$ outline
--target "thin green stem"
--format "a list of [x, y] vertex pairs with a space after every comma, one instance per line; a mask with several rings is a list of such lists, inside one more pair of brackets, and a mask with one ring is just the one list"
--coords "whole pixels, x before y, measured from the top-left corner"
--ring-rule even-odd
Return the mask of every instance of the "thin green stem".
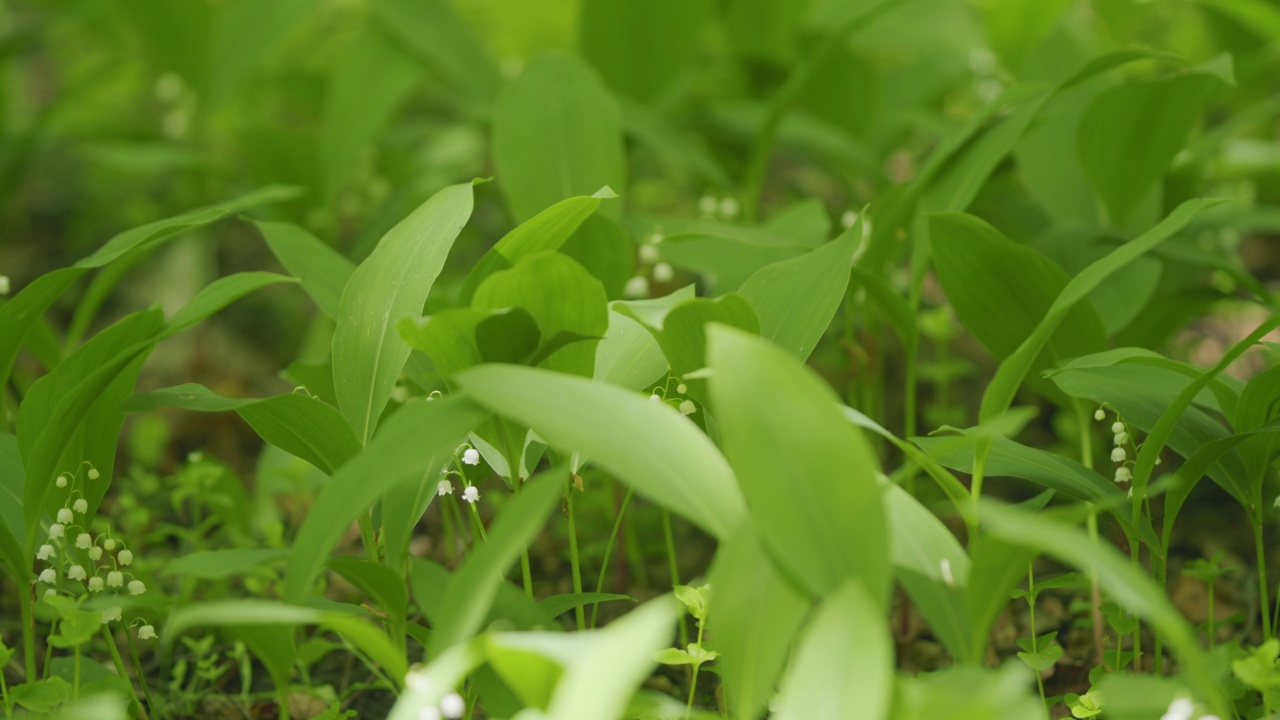
[[[1036, 593], [1034, 579], [1034, 561], [1028, 564], [1028, 597], [1031, 637], [1032, 655], [1038, 655], [1038, 642], [1035, 618]], [[1049, 709], [1045, 693], [1042, 673], [1037, 669], [1036, 674], [1038, 689], [1042, 701], [1047, 713]]]
[[24, 679], [28, 682], [34, 682], [37, 678], [37, 671], [35, 641], [35, 619], [33, 610], [36, 589], [34, 583], [29, 583], [29, 592], [19, 592], [20, 617], [23, 636], [24, 670]]
[[[700, 661], [693, 663], [685, 717], [691, 717], [694, 698], [695, 700], [696, 686], [701, 663]], [[703, 622], [699, 620], [696, 646], [701, 653], [701, 643], [703, 635]]]
[[[596, 588], [596, 593], [602, 593], [606, 576], [615, 542], [633, 494], [633, 489], [629, 486], [621, 504], [605, 549]], [[599, 603], [597, 600], [592, 606], [590, 626], [593, 630], [596, 626]]]
[[[1133, 658], [1134, 668], [1136, 672], [1141, 672], [1141, 619], [1135, 616], [1135, 624], [1133, 636]], [[1131, 558], [1131, 562], [1135, 570], [1141, 571], [1140, 550], [1140, 544], [1134, 536], [1128, 536]], [[1122, 639], [1117, 642], [1122, 646]]]
[[[664, 509], [662, 513], [664, 538], [671, 580], [671, 584], [673, 588], [681, 584], [680, 580], [673, 535], [670, 513]], [[678, 625], [681, 645], [688, 645], [688, 631], [682, 617]]]
[[78, 643], [74, 648], [74, 665], [73, 688], [72, 698], [73, 702], [79, 702], [79, 689], [81, 674], [81, 647]]
[[[574, 490], [571, 484], [566, 487], [566, 502], [573, 590], [575, 594], [581, 595], [582, 591], [581, 569], [577, 538], [573, 494]], [[577, 629], [581, 631], [586, 628], [584, 607], [580, 604], [575, 607], [575, 614]]]
[[8, 689], [4, 677], [3, 668], [0, 668], [0, 702], [3, 702], [5, 715], [6, 720], [11, 720], [12, 716], [12, 707], [10, 703]]
[[[148, 714], [156, 718], [160, 718], [162, 714], [159, 707], [155, 703], [150, 693], [145, 674], [132, 636], [126, 627], [125, 636], [138, 681], [142, 688], [148, 709]], [[287, 720], [287, 716], [282, 714], [282, 719]], [[287, 710], [282, 709], [282, 713], [287, 713]]]
[[[104, 623], [101, 627], [101, 632], [113, 661], [116, 670], [119, 677], [127, 680], [128, 674], [113, 634], [110, 630], [108, 623]], [[129, 681], [129, 686], [135, 702], [139, 709], [140, 717], [144, 716], [143, 706], [141, 698], [137, 695], [137, 690], [133, 683]]]
[[1262, 613], [1264, 639], [1272, 638], [1272, 627], [1270, 615], [1267, 610], [1270, 606], [1267, 572], [1262, 519], [1251, 517], [1254, 532], [1255, 552], [1257, 560], [1258, 583]]
[[[1208, 641], [1209, 649], [1212, 650], [1215, 644], [1215, 622], [1214, 611], [1215, 589], [1215, 578], [1211, 577], [1208, 583], [1207, 593], [1208, 627]], [[1264, 614], [1266, 612], [1264, 607]]]
[[362, 511], [358, 516], [358, 525], [361, 538], [365, 551], [367, 559], [371, 562], [375, 564], [379, 562], [376, 535], [372, 522], [372, 518], [369, 511]]
[[[1098, 664], [1103, 664], [1105, 649], [1105, 628], [1101, 610], [1102, 599], [1100, 584], [1096, 570], [1090, 570], [1091, 594], [1091, 619], [1095, 650], [1095, 659]], [[1096, 509], [1091, 505], [1087, 519], [1087, 531], [1092, 544], [1097, 545], [1099, 540], [1097, 517]]]

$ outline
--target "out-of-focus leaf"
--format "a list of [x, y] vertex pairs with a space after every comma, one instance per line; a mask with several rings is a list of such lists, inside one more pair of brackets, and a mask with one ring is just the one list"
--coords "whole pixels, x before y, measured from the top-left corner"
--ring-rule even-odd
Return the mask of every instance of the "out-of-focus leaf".
[[337, 319], [343, 289], [356, 266], [336, 251], [302, 228], [288, 223], [274, 222], [261, 222], [256, 224], [272, 252], [289, 273], [300, 280], [303, 288], [321, 310], [331, 318]]
[[713, 3], [708, 0], [586, 0], [580, 9], [579, 41], [583, 56], [595, 66], [607, 84], [617, 91], [642, 101], [653, 100], [675, 80], [695, 58], [699, 50], [703, 27], [712, 14]]

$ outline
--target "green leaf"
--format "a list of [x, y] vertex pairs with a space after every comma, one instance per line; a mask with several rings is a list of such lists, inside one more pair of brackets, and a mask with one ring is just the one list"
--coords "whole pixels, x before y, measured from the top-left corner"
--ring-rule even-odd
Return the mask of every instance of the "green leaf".
[[6, 385], [22, 343], [43, 314], [58, 297], [88, 270], [107, 265], [133, 250], [153, 248], [189, 230], [210, 224], [232, 214], [263, 204], [295, 198], [299, 192], [292, 188], [271, 186], [214, 206], [193, 210], [174, 217], [153, 222], [118, 234], [93, 253], [77, 262], [74, 266], [45, 274], [24, 288], [0, 307], [0, 338], [6, 338], [0, 345], [0, 386]]
[[388, 38], [375, 21], [367, 21], [346, 44], [327, 87], [321, 124], [320, 140], [323, 162], [322, 183], [326, 198], [334, 198], [356, 171], [363, 155], [411, 91], [422, 79], [421, 69], [410, 56]]
[[201, 289], [192, 300], [170, 317], [160, 337], [165, 338], [193, 325], [221, 310], [237, 300], [261, 288], [280, 283], [293, 283], [298, 281], [292, 278], [268, 272], [245, 272], [219, 278]]
[[0, 527], [18, 537], [23, 537], [25, 530], [23, 510], [24, 479], [25, 475], [17, 437], [11, 434], [0, 432]]
[[1086, 110], [1080, 122], [1078, 133], [1080, 162], [1099, 196], [1107, 206], [1114, 224], [1121, 224], [1139, 200], [1165, 171], [1177, 152], [1182, 148], [1208, 97], [1220, 81], [1211, 75], [1195, 73], [1170, 78], [1129, 82], [1101, 91]]
[[[601, 284], [578, 263], [557, 252], [541, 252], [524, 257], [512, 268], [493, 273], [477, 289], [473, 301], [474, 307], [492, 309], [518, 307], [528, 312], [536, 322], [542, 338], [550, 339], [563, 332], [588, 337], [602, 337], [608, 329], [607, 297]], [[590, 377], [593, 373], [595, 342], [582, 342], [563, 347], [545, 360], [544, 365], [549, 369]]]
[[1221, 202], [1216, 199], [1200, 199], [1183, 202], [1163, 221], [1137, 238], [1121, 246], [1075, 275], [1057, 296], [1044, 317], [1016, 351], [1002, 362], [983, 396], [979, 418], [985, 420], [1001, 415], [1008, 409], [1018, 388], [1057, 329], [1069, 316], [1075, 305], [1113, 274], [1178, 232], [1200, 212]]
[[450, 452], [462, 442], [468, 432], [488, 415], [473, 404], [461, 398], [447, 398], [429, 402], [411, 403], [395, 413], [364, 450], [336, 472], [312, 505], [295, 539], [285, 585], [285, 597], [296, 602], [305, 597], [328, 557], [341, 536], [360, 513], [365, 512], [386, 489], [410, 477], [418, 477], [432, 469], [428, 464], [441, 453]]
[[[707, 366], [707, 328], [712, 322], [737, 328], [753, 334], [758, 332], [759, 326], [754, 310], [741, 296], [731, 293], [715, 299], [695, 298], [681, 303], [672, 308], [656, 326], [647, 325], [668, 360], [671, 370], [678, 378]], [[705, 380], [691, 378], [686, 381], [689, 395], [705, 404], [708, 399]], [[631, 308], [623, 306], [624, 311]]]
[[[421, 352], [431, 359], [437, 372], [448, 384], [455, 373], [486, 361], [503, 361], [516, 362], [529, 356], [537, 349], [541, 334], [533, 317], [523, 309], [452, 308], [419, 319], [405, 318], [399, 322], [398, 331], [409, 346]], [[486, 325], [486, 353], [479, 346], [482, 325]]]
[[530, 427], [554, 447], [579, 452], [606, 471], [635, 488], [637, 492], [695, 524], [720, 539], [743, 517], [745, 508], [729, 465], [707, 437], [674, 409], [620, 388], [548, 371], [511, 366], [487, 365], [469, 369], [455, 376], [459, 385], [474, 401]]
[[275, 222], [260, 222], [256, 225], [273, 254], [291, 275], [299, 279], [304, 290], [327, 316], [334, 319], [338, 318], [341, 296], [344, 288], [356, 266], [335, 250], [301, 227], [287, 223]]
[[[515, 218], [522, 222], [565, 198], [593, 193], [605, 185], [620, 193], [625, 189], [625, 162], [619, 114], [616, 104], [593, 71], [576, 57], [559, 53], [543, 53], [532, 58], [520, 76], [506, 83], [499, 96], [492, 119], [494, 164], [504, 194]], [[607, 213], [616, 216], [619, 208], [615, 205]]]
[[473, 29], [459, 17], [452, 3], [447, 0], [374, 0], [373, 9], [383, 29], [404, 45], [409, 51], [425, 60], [447, 78], [456, 89], [479, 104], [482, 109], [488, 107], [496, 97], [501, 81], [498, 69]]
[[582, 55], [594, 65], [609, 86], [619, 92], [643, 101], [654, 100], [675, 81], [697, 56], [703, 29], [713, 10], [713, 3], [708, 0], [586, 0], [579, 11], [579, 41]]
[[1041, 720], [1048, 717], [1041, 699], [1027, 689], [1035, 683], [1026, 668], [1014, 661], [997, 670], [968, 666], [955, 666], [933, 673], [921, 673], [918, 677], [898, 676], [893, 720], [929, 720], [945, 717], [949, 720]]
[[[674, 600], [665, 596], [646, 603], [602, 630], [590, 634], [588, 643], [573, 642], [574, 638], [558, 637], [577, 656], [569, 664], [552, 697], [547, 715], [551, 720], [577, 720], [588, 717], [604, 720], [621, 720], [628, 701], [639, 686], [651, 673], [655, 664], [651, 655], [667, 644], [679, 612]], [[516, 636], [503, 636], [502, 643], [518, 646]]]
[[754, 720], [772, 697], [797, 633], [809, 610], [809, 602], [778, 570], [761, 545], [756, 531], [749, 522], [744, 522], [719, 545], [710, 573], [710, 580], [715, 592], [711, 600], [708, 623], [710, 634], [722, 656], [717, 666], [723, 679], [727, 703], [733, 720]]
[[328, 566], [366, 595], [376, 600], [383, 609], [395, 619], [402, 622], [407, 615], [408, 603], [408, 593], [403, 578], [386, 565], [371, 562], [363, 558], [348, 556], [338, 556], [328, 559]]
[[469, 305], [476, 290], [482, 282], [495, 272], [510, 268], [524, 258], [537, 253], [560, 249], [599, 207], [602, 199], [617, 198], [616, 194], [606, 187], [591, 196], [570, 197], [552, 205], [510, 231], [485, 253], [470, 272], [459, 295], [458, 306]]
[[12, 692], [12, 700], [18, 705], [31, 711], [39, 713], [46, 713], [69, 701], [72, 697], [73, 691], [72, 684], [60, 677], [55, 676], [46, 679], [27, 682], [13, 687]]
[[637, 602], [636, 598], [622, 594], [589, 592], [581, 593], [567, 593], [551, 596], [540, 600], [539, 604], [549, 616], [556, 617], [572, 609], [595, 603], [622, 600]]
[[885, 508], [890, 531], [890, 549], [895, 578], [904, 588], [937, 637], [954, 657], [966, 662], [977, 661], [977, 656], [971, 645], [964, 600], [970, 577], [970, 561], [953, 534], [915, 498], [897, 485], [885, 483]]
[[835, 240], [797, 258], [782, 261], [758, 270], [743, 283], [737, 292], [752, 305], [759, 319], [761, 335], [803, 360], [807, 358], [827, 329], [844, 296], [849, 283], [849, 270], [862, 230], [859, 222]]
[[[930, 216], [930, 240], [938, 277], [959, 319], [992, 354], [1002, 359], [1011, 355], [1038, 324], [1070, 279], [1066, 272], [1040, 253], [1011, 241], [985, 222], [971, 215], [948, 214]], [[1038, 359], [1036, 365], [1044, 366], [1052, 359], [1072, 357], [1105, 349], [1105, 337], [1101, 320], [1090, 305], [1082, 304], [1069, 311], [1048, 342], [1048, 354]]]
[[143, 412], [162, 407], [174, 407], [203, 412], [236, 411], [266, 442], [307, 461], [330, 476], [361, 450], [361, 444], [344, 418], [331, 406], [310, 396], [294, 393], [262, 399], [235, 399], [223, 397], [198, 384], [187, 384], [134, 395], [124, 407], [133, 412]]
[[304, 18], [313, 13], [318, 0], [244, 0], [229, 6], [223, 14], [213, 51], [212, 71], [204, 99], [210, 107], [216, 107], [227, 99], [245, 74], [266, 57], [289, 36], [291, 31]]
[[435, 657], [452, 646], [468, 639], [479, 630], [507, 570], [536, 537], [567, 484], [567, 471], [553, 469], [540, 474], [525, 484], [505, 507], [488, 533], [487, 539], [471, 553], [466, 561], [449, 583], [440, 607], [428, 651], [428, 656]]
[[218, 580], [244, 574], [259, 567], [287, 558], [289, 554], [288, 550], [275, 548], [235, 549], [193, 552], [168, 562], [160, 572], [161, 575], [177, 577], [190, 577], [207, 580]]
[[334, 381], [340, 408], [363, 442], [368, 442], [411, 350], [394, 328], [402, 318], [419, 316], [432, 286], [456, 237], [471, 214], [473, 199], [471, 182], [448, 187], [431, 197], [385, 235], [370, 256], [354, 272], [343, 293], [333, 344]]
[[778, 235], [767, 230], [742, 227], [709, 222], [698, 222], [681, 232], [668, 235], [661, 245], [662, 257], [674, 265], [702, 275], [713, 294], [735, 291], [753, 274], [766, 266], [803, 255], [810, 249], [791, 238]]
[[596, 346], [594, 378], [598, 381], [615, 385], [634, 391], [639, 391], [650, 386], [665, 373], [668, 363], [654, 337], [643, 325], [611, 306], [608, 316], [608, 328], [603, 339]]
[[[890, 569], [886, 522], [876, 460], [858, 430], [844, 422], [837, 399], [825, 382], [780, 348], [740, 331], [713, 324], [709, 332], [710, 390], [725, 453], [733, 467], [764, 545], [785, 570], [813, 597], [823, 597], [848, 578], [858, 578], [883, 607], [888, 601]], [[763, 412], [757, 395], [762, 392], [788, 400]]]
[[847, 579], [824, 599], [800, 638], [794, 658], [779, 690], [778, 709], [774, 716], [780, 720], [882, 720], [888, 714], [893, 693], [894, 659], [893, 644], [883, 620], [883, 603], [877, 595], [879, 587], [869, 593], [857, 579]]
[[84, 485], [82, 489], [93, 513], [107, 489], [123, 413], [116, 407], [133, 386], [142, 362], [153, 347], [163, 317], [158, 308], [130, 315], [97, 335], [31, 386], [20, 407], [18, 438], [26, 473], [23, 506], [26, 535], [24, 547], [32, 553], [43, 513], [61, 506], [51, 498], [56, 476], [61, 472], [79, 467], [87, 459], [106, 476], [101, 482]]
[[1017, 653], [1018, 658], [1025, 664], [1032, 669], [1039, 672], [1045, 672], [1051, 669], [1062, 656], [1064, 651], [1061, 645], [1054, 643], [1038, 648], [1037, 653], [1021, 652]]

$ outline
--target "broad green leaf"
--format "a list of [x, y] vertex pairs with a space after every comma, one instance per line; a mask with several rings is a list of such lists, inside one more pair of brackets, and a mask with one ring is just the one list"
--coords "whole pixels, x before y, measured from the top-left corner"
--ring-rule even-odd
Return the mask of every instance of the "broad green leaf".
[[606, 471], [635, 488], [637, 492], [701, 527], [714, 537], [721, 538], [743, 518], [745, 507], [730, 467], [709, 439], [674, 409], [618, 387], [548, 371], [511, 366], [487, 365], [467, 370], [457, 376], [458, 385], [476, 402], [532, 428], [553, 447], [579, 452]]
[[897, 485], [885, 483], [885, 508], [890, 531], [889, 544], [895, 579], [902, 585], [935, 634], [953, 656], [962, 661], [973, 661], [977, 659], [970, 642], [964, 599], [969, 582], [970, 561], [953, 534], [914, 497]]
[[192, 300], [170, 317], [160, 337], [162, 339], [189, 327], [203, 320], [241, 298], [261, 288], [280, 283], [295, 283], [295, 279], [269, 272], [243, 272], [220, 278], [202, 288]]
[[[1069, 458], [1041, 449], [1026, 446], [1006, 438], [997, 438], [992, 441], [984, 472], [987, 477], [1010, 477], [1023, 479], [1073, 498], [1097, 504], [1111, 512], [1129, 533], [1136, 533], [1153, 548], [1159, 545], [1151, 525], [1145, 518], [1135, 528], [1128, 515], [1124, 492], [1113, 481]], [[942, 437], [924, 438], [912, 438], [916, 444], [941, 464], [956, 471], [967, 472], [974, 467], [974, 444], [970, 441]]]
[[[837, 399], [825, 382], [780, 348], [738, 330], [713, 324], [708, 339], [711, 397], [725, 453], [733, 467], [764, 545], [788, 575], [794, 577], [811, 597], [824, 597], [848, 578], [857, 578], [882, 607], [887, 603], [890, 575], [886, 522], [876, 460], [859, 431], [844, 422]], [[757, 396], [762, 391], [787, 400], [763, 412]]]
[[328, 84], [321, 123], [320, 139], [323, 161], [323, 187], [326, 197], [334, 198], [352, 176], [369, 146], [411, 91], [423, 79], [421, 70], [411, 57], [388, 38], [376, 21], [367, 21], [349, 40]]
[[1048, 717], [1041, 699], [1033, 692], [1034, 679], [1029, 670], [1016, 662], [1008, 662], [999, 671], [970, 666], [956, 666], [933, 673], [923, 673], [916, 677], [902, 675], [897, 678], [893, 720], [929, 720], [945, 717], [949, 720], [1042, 720]]
[[763, 227], [769, 231], [788, 238], [806, 247], [815, 249], [827, 242], [831, 229], [831, 219], [824, 204], [815, 197], [798, 201], [769, 217]]
[[539, 475], [525, 484], [504, 508], [488, 533], [487, 539], [472, 551], [467, 560], [449, 582], [439, 609], [427, 654], [433, 658], [452, 646], [470, 639], [479, 630], [506, 572], [539, 533], [556, 502], [567, 486], [567, 472], [554, 469]]
[[[1119, 364], [1114, 366], [1063, 370], [1053, 375], [1052, 380], [1068, 395], [1107, 404], [1118, 412], [1125, 422], [1148, 432], [1155, 428], [1166, 410], [1191, 381], [1178, 371], [1158, 367], [1132, 364]], [[1193, 405], [1183, 410], [1167, 439], [1168, 446], [1184, 457], [1189, 457], [1206, 444], [1229, 436], [1227, 429], [1209, 413]], [[1242, 463], [1235, 453], [1226, 453], [1208, 468], [1208, 475], [1242, 503], [1249, 503], [1249, 483]], [[1212, 402], [1213, 396], [1208, 392], [1201, 392], [1201, 399]]]
[[[959, 319], [997, 358], [1005, 358], [1013, 353], [1038, 324], [1070, 278], [1060, 267], [1036, 251], [1011, 241], [985, 222], [971, 215], [948, 214], [930, 216], [930, 240], [938, 277]], [[1084, 304], [1071, 310], [1048, 342], [1048, 355], [1037, 362], [1042, 365], [1052, 358], [1067, 358], [1101, 350], [1106, 346], [1102, 322], [1090, 305]]]
[[55, 676], [45, 679], [33, 680], [13, 687], [13, 700], [17, 705], [37, 713], [46, 713], [58, 707], [71, 700], [73, 693], [72, 684], [60, 677]]
[[374, 0], [373, 9], [384, 30], [403, 44], [409, 51], [425, 60], [449, 80], [458, 91], [476, 101], [482, 109], [488, 107], [496, 97], [501, 81], [498, 69], [473, 29], [460, 18], [449, 0]]
[[803, 255], [809, 249], [792, 238], [777, 235], [768, 231], [707, 222], [701, 222], [683, 231], [667, 236], [661, 246], [662, 257], [674, 265], [702, 275], [712, 294], [718, 294], [735, 291], [753, 274], [766, 266]]
[[709, 577], [714, 591], [709, 612], [708, 626], [711, 645], [722, 654], [717, 666], [723, 678], [727, 705], [734, 720], [755, 719], [773, 695], [796, 635], [809, 610], [809, 601], [783, 577], [765, 552], [750, 522], [743, 522], [718, 548]]
[[287, 558], [289, 554], [288, 550], [275, 548], [259, 548], [255, 549], [233, 549], [193, 552], [168, 562], [159, 573], [163, 575], [177, 577], [190, 577], [208, 580], [218, 580], [243, 574], [260, 567]]
[[1121, 224], [1140, 198], [1165, 171], [1175, 154], [1182, 148], [1211, 91], [1218, 85], [1219, 79], [1201, 72], [1163, 79], [1135, 81], [1102, 90], [1088, 107], [1080, 121], [1078, 142], [1081, 164], [1099, 196], [1109, 210], [1113, 224]]
[[[541, 252], [524, 257], [512, 268], [492, 273], [477, 289], [472, 302], [474, 307], [494, 309], [514, 307], [527, 311], [537, 323], [542, 338], [550, 339], [563, 332], [588, 337], [604, 337], [608, 324], [607, 298], [601, 284], [578, 263], [557, 252]], [[582, 342], [566, 346], [546, 359], [543, 364], [549, 369], [590, 377], [593, 373], [595, 342]]]
[[541, 252], [558, 250], [599, 207], [602, 199], [617, 198], [616, 194], [607, 188], [603, 188], [591, 196], [581, 196], [564, 199], [547, 208], [510, 231], [482, 256], [468, 276], [458, 299], [459, 306], [468, 305], [481, 283], [495, 272], [508, 269], [526, 257]]
[[[741, 296], [731, 293], [715, 299], [695, 298], [678, 304], [665, 315], [658, 326], [647, 325], [667, 359], [672, 373], [679, 378], [706, 366], [707, 331], [709, 324], [716, 323], [737, 328], [753, 334], [759, 331], [759, 324], [753, 309]], [[705, 404], [708, 399], [705, 380], [689, 378], [686, 382], [690, 396]], [[624, 312], [631, 308], [621, 306]]]
[[23, 465], [17, 437], [11, 434], [0, 432], [0, 526], [12, 533], [14, 537], [23, 537], [25, 530], [25, 523], [23, 515], [24, 473]]
[[188, 384], [134, 395], [124, 407], [133, 412], [144, 412], [160, 407], [174, 407], [203, 412], [235, 411], [268, 443], [307, 461], [323, 472], [330, 475], [361, 451], [361, 444], [341, 414], [324, 402], [303, 394], [293, 393], [262, 399], [235, 399], [223, 397], [198, 384]]
[[[1057, 372], [1101, 368], [1121, 364], [1129, 364], [1154, 367], [1180, 374], [1191, 380], [1199, 378], [1203, 374], [1203, 369], [1167, 358], [1151, 350], [1133, 347], [1122, 347], [1076, 358], [1054, 369], [1046, 371], [1046, 376], [1052, 379]], [[1211, 379], [1205, 390], [1199, 393], [1194, 400], [1196, 404], [1222, 414], [1230, 418], [1236, 416], [1237, 407], [1244, 384], [1235, 378], [1218, 376]]]
[[[557, 655], [572, 657], [552, 696], [546, 717], [552, 720], [577, 720], [588, 717], [600, 720], [621, 720], [629, 699], [655, 666], [651, 655], [667, 645], [679, 612], [676, 602], [667, 595], [644, 604], [602, 630], [568, 635], [544, 635], [541, 639], [559, 646]], [[493, 640], [505, 646], [530, 648], [527, 642], [533, 634], [507, 634]]]
[[[486, 361], [499, 362], [519, 362], [535, 353], [542, 335], [533, 317], [525, 309], [451, 308], [420, 319], [405, 318], [399, 322], [398, 331], [409, 346], [421, 352], [431, 359], [439, 375], [449, 384], [455, 373]], [[487, 325], [493, 329], [486, 334], [486, 353], [480, 346], [481, 325]]]
[[1026, 578], [1028, 569], [1035, 556], [1033, 551], [1016, 544], [1008, 543], [996, 537], [985, 534], [977, 544], [970, 562], [968, 584], [965, 590], [964, 603], [970, 641], [971, 658], [969, 664], [978, 664], [985, 658], [993, 624], [1000, 613], [1009, 606], [1010, 592]]
[[61, 497], [54, 497], [54, 484], [57, 474], [77, 468], [87, 459], [105, 476], [95, 483], [86, 483], [80, 488], [94, 513], [108, 485], [120, 427], [125, 415], [116, 407], [132, 389], [142, 362], [153, 347], [163, 318], [158, 308], [130, 315], [98, 334], [31, 386], [20, 407], [17, 436], [26, 472], [23, 506], [26, 535], [24, 545], [32, 549], [43, 513], [62, 506]]
[[594, 377], [598, 381], [615, 385], [637, 392], [651, 385], [661, 377], [667, 369], [668, 363], [654, 336], [642, 325], [617, 309], [621, 306], [612, 305], [608, 317], [608, 328], [603, 338], [596, 346]]
[[601, 282], [610, 301], [625, 297], [626, 284], [636, 273], [635, 261], [636, 244], [629, 232], [617, 221], [600, 213], [596, 213], [588, 217], [560, 249], [562, 253], [580, 263], [590, 274]]
[[980, 513], [984, 528], [995, 536], [1049, 555], [1097, 576], [1104, 591], [1121, 606], [1147, 619], [1164, 638], [1167, 645], [1177, 654], [1187, 679], [1218, 715], [1229, 715], [1225, 699], [1193, 634], [1179, 613], [1145, 574], [1110, 546], [1092, 540], [1082, 531], [1041, 514], [1032, 514], [987, 501], [980, 506]]
[[299, 279], [303, 288], [321, 310], [329, 317], [335, 320], [338, 316], [342, 291], [355, 269], [355, 265], [329, 246], [301, 227], [287, 223], [277, 222], [260, 222], [256, 225], [274, 255], [290, 274]]
[[305, 597], [339, 539], [360, 513], [365, 512], [382, 493], [396, 483], [414, 477], [419, 477], [430, 469], [427, 464], [441, 453], [450, 452], [460, 444], [468, 432], [486, 417], [486, 413], [463, 398], [447, 398], [428, 402], [411, 403], [397, 411], [362, 452], [338, 469], [312, 505], [295, 539], [284, 591], [285, 598], [296, 601]]
[[456, 237], [471, 214], [473, 199], [471, 182], [445, 188], [426, 201], [384, 236], [370, 256], [355, 270], [343, 292], [333, 343], [334, 382], [340, 408], [363, 442], [368, 442], [411, 350], [395, 330], [395, 326], [404, 317], [418, 317]]
[[590, 592], [582, 593], [568, 593], [551, 596], [538, 601], [543, 609], [549, 616], [556, 617], [575, 608], [602, 602], [625, 600], [637, 603], [637, 599], [625, 594]]
[[1053, 30], [1071, 4], [1070, 0], [1051, 0], [1047, 2], [1031, 4], [1015, 0], [995, 0], [978, 6], [983, 28], [990, 41], [992, 50], [999, 56], [1007, 68], [1016, 72], [1035, 51]]
[[386, 491], [381, 501], [380, 510], [382, 525], [382, 543], [387, 566], [401, 571], [410, 555], [410, 547], [414, 531], [433, 499], [437, 497], [440, 477], [435, 469], [443, 467], [452, 459], [452, 453], [446, 450], [428, 461], [427, 469], [420, 477], [407, 480]]
[[[625, 188], [625, 163], [619, 113], [615, 102], [593, 71], [576, 57], [560, 53], [543, 53], [532, 58], [520, 76], [508, 82], [501, 91], [493, 115], [493, 152], [496, 174], [513, 215], [521, 223], [565, 198], [593, 193], [606, 185], [621, 194]], [[604, 211], [616, 217], [619, 207], [613, 204]]]
[[1069, 316], [1075, 305], [1113, 274], [1178, 232], [1201, 211], [1223, 201], [1215, 199], [1200, 199], [1183, 202], [1167, 218], [1139, 237], [1121, 246], [1073, 277], [1058, 295], [1043, 318], [1013, 354], [1002, 361], [982, 400], [980, 418], [984, 420], [998, 416], [1008, 409], [1018, 388], [1057, 329]]
[[564, 668], [557, 662], [537, 652], [520, 648], [505, 647], [498, 643], [486, 643], [485, 650], [490, 667], [511, 689], [518, 697], [522, 706], [545, 710], [549, 704], [555, 688], [562, 676]]
[[893, 642], [883, 621], [883, 605], [878, 598], [866, 590], [857, 579], [847, 579], [824, 599], [800, 637], [796, 653], [779, 690], [778, 709], [773, 716], [781, 720], [883, 720], [887, 716], [893, 695], [894, 657]]
[[838, 238], [800, 257], [769, 265], [750, 276], [737, 292], [751, 304], [759, 318], [761, 335], [803, 360], [807, 358], [825, 332], [843, 299], [848, 286], [853, 255], [862, 232], [860, 224], [856, 224]]
[[292, 188], [271, 186], [217, 205], [195, 210], [170, 218], [153, 222], [118, 234], [93, 253], [77, 262], [74, 266], [49, 273], [32, 282], [0, 307], [0, 338], [6, 338], [0, 345], [0, 385], [6, 385], [22, 343], [43, 314], [57, 298], [79, 278], [89, 270], [107, 265], [133, 250], [153, 248], [189, 230], [210, 224], [232, 214], [264, 204], [286, 200], [297, 196], [298, 192]]
[[408, 607], [408, 593], [403, 578], [387, 565], [371, 562], [363, 558], [350, 556], [339, 556], [328, 559], [328, 567], [340, 575], [367, 596], [377, 601], [381, 607], [395, 619], [402, 622], [406, 616]]
[[207, 91], [202, 99], [211, 107], [216, 107], [226, 100], [240, 81], [256, 64], [269, 56], [273, 50], [285, 40], [300, 21], [312, 13], [318, 4], [318, 0], [243, 0], [230, 5], [223, 14], [213, 51], [212, 68]]
[[708, 0], [585, 0], [579, 12], [579, 42], [582, 54], [600, 73], [606, 83], [618, 92], [642, 101], [652, 101], [671, 85], [698, 55], [703, 28], [713, 11], [713, 3]]

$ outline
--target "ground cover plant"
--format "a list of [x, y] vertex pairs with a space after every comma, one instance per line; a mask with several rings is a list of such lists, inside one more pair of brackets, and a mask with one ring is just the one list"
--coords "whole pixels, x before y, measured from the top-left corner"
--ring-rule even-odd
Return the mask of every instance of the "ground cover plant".
[[1275, 566], [1280, 388], [1275, 238], [1280, 229], [1280, 7], [1266, 0], [658, 0], [226, 0], [74, 0], [0, 5], [0, 705], [6, 718], [789, 719], [1264, 718], [1280, 712], [1280, 577]]

